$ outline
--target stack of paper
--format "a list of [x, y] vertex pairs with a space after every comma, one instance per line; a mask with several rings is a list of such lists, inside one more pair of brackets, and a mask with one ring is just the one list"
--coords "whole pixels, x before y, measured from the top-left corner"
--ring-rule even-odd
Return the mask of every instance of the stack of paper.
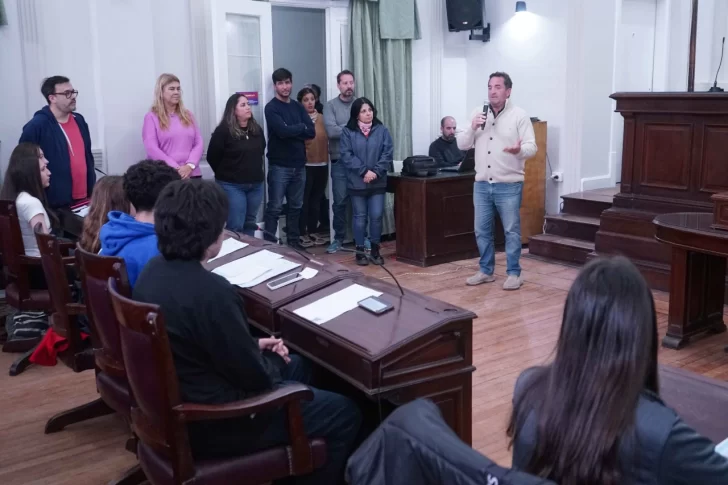
[[306, 320], [320, 325], [329, 321], [357, 307], [359, 301], [363, 300], [371, 296], [381, 296], [381, 292], [357, 284], [354, 284], [344, 289], [320, 299], [293, 312]]
[[247, 256], [221, 266], [212, 271], [226, 278], [230, 283], [240, 287], [246, 288], [254, 286], [264, 282], [274, 277], [296, 268], [301, 264], [285, 259], [282, 255], [266, 250], [262, 250]]
[[90, 209], [89, 205], [84, 205], [84, 206], [74, 209], [73, 210], [74, 214], [75, 214], [81, 217], [86, 217]]
[[248, 244], [233, 238], [228, 238], [223, 241], [221, 249], [219, 253], [216, 257], [212, 258], [207, 261], [209, 263], [215, 260], [233, 252], [248, 246]]

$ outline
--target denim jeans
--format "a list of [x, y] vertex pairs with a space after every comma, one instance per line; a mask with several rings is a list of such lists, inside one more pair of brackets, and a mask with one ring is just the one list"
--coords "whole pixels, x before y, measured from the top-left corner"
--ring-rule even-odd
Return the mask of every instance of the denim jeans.
[[[361, 412], [353, 401], [342, 395], [322, 390], [309, 386], [314, 394], [312, 401], [300, 401], [301, 412], [305, 431], [308, 438], [325, 438], [327, 449], [327, 461], [323, 467], [309, 475], [284, 482], [300, 484], [336, 484], [342, 481], [344, 467], [349, 456], [352, 452], [362, 420]], [[258, 449], [264, 449], [289, 443], [288, 430], [288, 422], [286, 410], [282, 408], [275, 413], [270, 424], [254, 446]], [[291, 355], [291, 361], [281, 373], [283, 381], [293, 381], [309, 385], [312, 373], [308, 361], [298, 355]]]
[[331, 169], [331, 175], [333, 199], [332, 207], [333, 213], [333, 220], [334, 238], [339, 241], [343, 242], [346, 236], [346, 228], [347, 206], [349, 200], [349, 196], [347, 190], [347, 181], [346, 168], [341, 160], [336, 161], [332, 160]]
[[370, 239], [373, 244], [380, 244], [382, 229], [382, 218], [386, 193], [385, 193], [364, 196], [356, 195], [351, 195], [353, 215], [353, 231], [356, 246], [363, 246], [366, 237], [367, 221], [369, 222], [369, 232]]
[[253, 237], [256, 229], [257, 215], [263, 198], [264, 190], [262, 181], [258, 183], [240, 184], [232, 183], [216, 180], [217, 184], [224, 190], [228, 198], [229, 204], [229, 210], [227, 220], [227, 228], [236, 232], [240, 232]]
[[489, 275], [493, 274], [495, 265], [494, 228], [495, 211], [497, 211], [503, 224], [505, 235], [505, 246], [507, 262], [507, 275], [520, 276], [521, 270], [519, 263], [521, 251], [520, 209], [521, 204], [523, 183], [494, 183], [475, 181], [474, 186], [474, 192], [473, 196], [475, 212], [474, 228], [480, 256], [479, 266], [482, 273]]
[[[267, 178], [268, 188], [268, 201], [264, 216], [265, 230], [272, 234], [276, 234], [279, 218], [282, 211], [284, 195], [287, 201], [288, 209], [286, 216], [287, 238], [288, 243], [299, 243], [299, 224], [305, 186], [306, 175], [305, 166], [298, 168], [284, 167], [276, 165], [269, 165]], [[271, 236], [265, 235], [266, 240], [274, 240]]]

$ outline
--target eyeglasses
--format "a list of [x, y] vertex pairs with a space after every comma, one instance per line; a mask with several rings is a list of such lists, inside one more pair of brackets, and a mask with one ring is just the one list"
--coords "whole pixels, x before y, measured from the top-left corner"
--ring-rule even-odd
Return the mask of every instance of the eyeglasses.
[[59, 93], [51, 93], [58, 96], [63, 95], [68, 99], [75, 99], [78, 95], [79, 92], [76, 90], [69, 90]]

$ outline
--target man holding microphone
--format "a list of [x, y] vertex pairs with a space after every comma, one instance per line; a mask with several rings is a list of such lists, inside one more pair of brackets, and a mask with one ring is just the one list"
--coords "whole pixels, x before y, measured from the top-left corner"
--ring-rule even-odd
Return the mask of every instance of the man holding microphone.
[[511, 77], [503, 72], [496, 72], [490, 75], [488, 85], [488, 103], [473, 113], [471, 125], [457, 136], [458, 149], [465, 150], [475, 147], [475, 163], [476, 173], [473, 196], [475, 211], [475, 233], [480, 256], [480, 271], [467, 279], [467, 284], [472, 286], [495, 281], [494, 271], [495, 255], [493, 229], [496, 210], [499, 215], [505, 231], [505, 247], [507, 259], [507, 278], [503, 285], [504, 290], [518, 290], [523, 283], [519, 261], [521, 251], [520, 208], [523, 188], [525, 160], [535, 155], [537, 149], [532, 123], [525, 111], [509, 102], [512, 85]]

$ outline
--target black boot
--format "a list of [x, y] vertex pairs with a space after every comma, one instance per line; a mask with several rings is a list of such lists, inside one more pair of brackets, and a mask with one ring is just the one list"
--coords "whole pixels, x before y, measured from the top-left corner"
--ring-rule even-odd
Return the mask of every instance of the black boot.
[[380, 245], [378, 244], [372, 243], [371, 245], [371, 249], [370, 256], [372, 260], [373, 264], [380, 265], [384, 264], [384, 260], [380, 254]]
[[364, 246], [356, 246], [356, 264], [361, 266], [365, 266], [368, 265], [368, 259], [366, 255], [364, 253]]

